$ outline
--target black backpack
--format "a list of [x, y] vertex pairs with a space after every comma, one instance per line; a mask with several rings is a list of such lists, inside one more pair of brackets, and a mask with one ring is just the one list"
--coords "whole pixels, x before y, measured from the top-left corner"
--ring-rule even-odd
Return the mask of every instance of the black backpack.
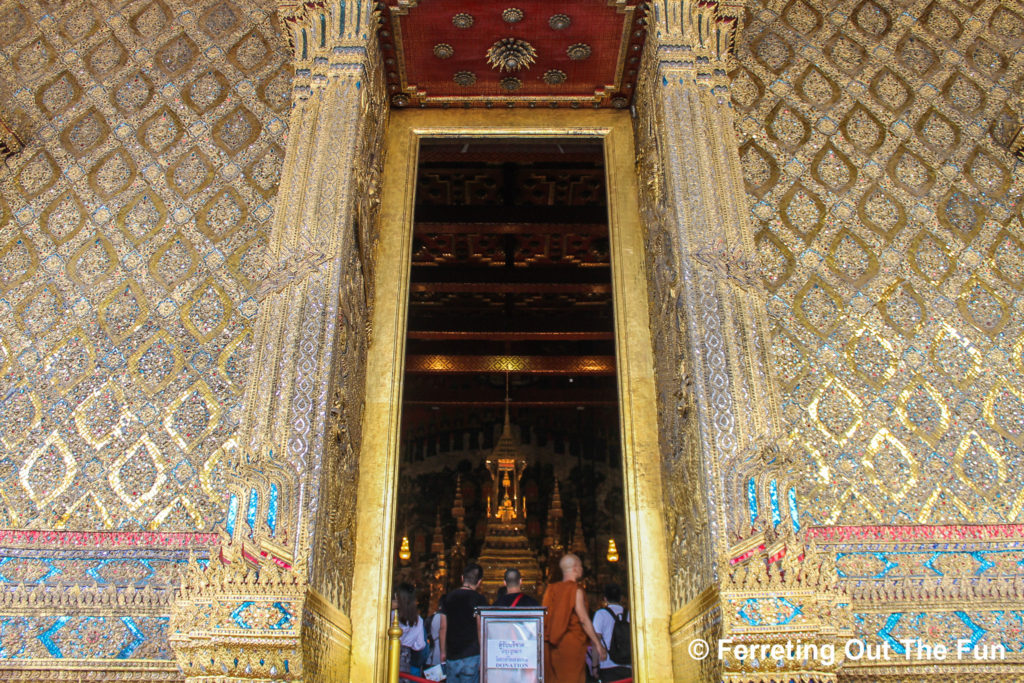
[[626, 618], [628, 614], [624, 611], [618, 615], [608, 608], [602, 608], [611, 615], [615, 622], [612, 631], [610, 642], [606, 644], [608, 655], [612, 661], [619, 665], [631, 665], [631, 634], [630, 625]]

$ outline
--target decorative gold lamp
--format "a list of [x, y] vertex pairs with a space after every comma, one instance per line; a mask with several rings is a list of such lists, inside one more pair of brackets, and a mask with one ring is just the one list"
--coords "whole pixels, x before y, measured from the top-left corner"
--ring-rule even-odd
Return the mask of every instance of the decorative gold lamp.
[[403, 535], [398, 555], [403, 564], [408, 562], [411, 558], [411, 553], [408, 535]]
[[614, 538], [609, 538], [608, 547], [607, 551], [606, 558], [609, 563], [614, 563], [618, 562], [619, 558], [619, 554]]

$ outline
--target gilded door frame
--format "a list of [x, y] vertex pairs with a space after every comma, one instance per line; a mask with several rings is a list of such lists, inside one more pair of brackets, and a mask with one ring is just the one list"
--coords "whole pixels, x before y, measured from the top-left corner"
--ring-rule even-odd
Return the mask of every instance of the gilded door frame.
[[628, 112], [608, 110], [432, 110], [397, 110], [389, 117], [375, 277], [375, 301], [368, 358], [357, 498], [358, 506], [351, 611], [353, 631], [350, 680], [361, 683], [383, 680], [393, 555], [401, 409], [416, 174], [420, 138], [471, 137], [516, 138], [594, 138], [603, 141], [609, 209], [610, 242], [627, 537], [634, 644], [635, 681], [668, 681], [672, 676], [669, 635], [670, 603], [655, 384], [648, 306], [643, 237], [639, 210], [632, 125]]

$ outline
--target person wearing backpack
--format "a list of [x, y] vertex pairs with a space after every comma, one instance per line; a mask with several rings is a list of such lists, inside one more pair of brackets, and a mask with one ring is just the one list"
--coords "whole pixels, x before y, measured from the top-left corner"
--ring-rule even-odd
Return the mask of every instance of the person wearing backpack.
[[629, 615], [620, 603], [621, 599], [621, 589], [617, 583], [609, 583], [604, 588], [604, 606], [595, 613], [593, 620], [594, 628], [607, 650], [608, 657], [599, 662], [598, 676], [601, 683], [609, 683], [632, 677], [631, 656], [631, 636]]

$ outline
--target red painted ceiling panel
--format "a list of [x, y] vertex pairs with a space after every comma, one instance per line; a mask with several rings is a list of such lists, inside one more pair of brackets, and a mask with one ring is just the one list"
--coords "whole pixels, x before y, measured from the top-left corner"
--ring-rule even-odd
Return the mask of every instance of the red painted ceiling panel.
[[[641, 14], [636, 7], [637, 0], [577, 0], [558, 3], [542, 0], [511, 0], [504, 2], [457, 0], [424, 0], [410, 7], [409, 1], [391, 0], [379, 35], [387, 68], [392, 102], [397, 106], [489, 105], [518, 104], [569, 106], [591, 105], [625, 107], [630, 103], [645, 33]], [[536, 56], [532, 64], [520, 70], [502, 71], [488, 64], [488, 50], [498, 41], [511, 38], [527, 42]], [[568, 51], [573, 45], [590, 47], [589, 57], [572, 60]], [[569, 18], [566, 28], [553, 28], [553, 15], [563, 15]], [[511, 88], [502, 86], [503, 79], [515, 78]], [[457, 83], [455, 76], [461, 72], [464, 84]], [[564, 74], [564, 83], [544, 82], [559, 79]]]

